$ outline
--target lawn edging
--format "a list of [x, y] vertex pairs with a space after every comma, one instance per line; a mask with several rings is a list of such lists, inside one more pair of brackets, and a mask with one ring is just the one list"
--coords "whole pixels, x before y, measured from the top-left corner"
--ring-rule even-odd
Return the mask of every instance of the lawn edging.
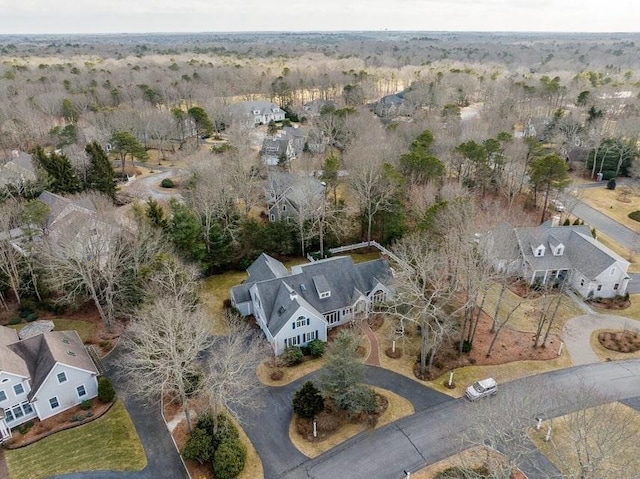
[[108, 406], [108, 407], [101, 412], [90, 417], [87, 417], [81, 421], [66, 424], [52, 431], [41, 434], [26, 442], [21, 444], [12, 446], [10, 443], [4, 444], [3, 447], [8, 450], [16, 450], [33, 444], [41, 440], [51, 436], [59, 432], [71, 429], [90, 423], [106, 414], [116, 404], [117, 400], [113, 400]]

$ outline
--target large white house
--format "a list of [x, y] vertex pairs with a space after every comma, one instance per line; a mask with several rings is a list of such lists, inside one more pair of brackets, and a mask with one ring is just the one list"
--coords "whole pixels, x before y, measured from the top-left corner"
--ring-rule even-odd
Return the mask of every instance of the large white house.
[[232, 305], [244, 316], [254, 315], [258, 324], [277, 355], [281, 354], [287, 346], [303, 346], [315, 339], [326, 341], [328, 329], [348, 322], [360, 315], [369, 312], [374, 304], [385, 301], [392, 293], [391, 284], [392, 274], [387, 262], [382, 259], [354, 264], [350, 256], [339, 256], [292, 267], [291, 272], [279, 261], [263, 253], [248, 269], [249, 277], [243, 284], [233, 287], [230, 293]]
[[11, 437], [10, 429], [34, 418], [43, 420], [61, 412], [96, 396], [98, 391], [97, 379], [98, 371], [76, 331], [48, 332], [20, 340], [15, 330], [0, 325], [0, 414], [0, 435], [3, 441]]
[[562, 226], [555, 226], [549, 221], [537, 227], [514, 227], [504, 222], [491, 233], [491, 245], [496, 266], [500, 269], [506, 268], [521, 277], [531, 285], [542, 285], [551, 286], [565, 282], [584, 298], [600, 297], [607, 298], [625, 295], [630, 278], [627, 272], [629, 266], [629, 262], [593, 238], [589, 227], [584, 225]]
[[229, 110], [234, 121], [238, 121], [243, 124], [250, 126], [264, 125], [269, 124], [271, 121], [278, 122], [285, 120], [285, 112], [277, 104], [267, 101], [261, 100], [259, 101], [248, 101], [234, 104], [229, 106]]

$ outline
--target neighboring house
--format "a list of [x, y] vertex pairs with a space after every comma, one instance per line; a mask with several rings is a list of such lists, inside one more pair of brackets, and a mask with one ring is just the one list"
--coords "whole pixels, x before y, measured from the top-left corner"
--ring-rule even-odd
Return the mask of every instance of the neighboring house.
[[325, 192], [325, 185], [314, 177], [301, 176], [284, 172], [270, 171], [267, 178], [266, 195], [269, 221], [296, 221], [301, 213], [306, 217], [312, 212], [322, 208]]
[[20, 341], [15, 330], [0, 325], [0, 407], [4, 417], [0, 421], [0, 433], [3, 441], [11, 437], [10, 429], [34, 418], [42, 420], [57, 414], [97, 395], [98, 389], [97, 379], [98, 371], [76, 331], [46, 332]]
[[230, 293], [232, 305], [238, 309], [243, 316], [253, 315], [277, 355], [281, 354], [287, 346], [303, 346], [315, 339], [326, 341], [328, 329], [348, 322], [372, 310], [373, 305], [384, 301], [392, 295], [391, 283], [392, 275], [387, 262], [381, 259], [355, 264], [349, 256], [339, 256], [293, 267], [289, 272], [282, 263], [263, 253], [247, 270], [249, 276], [245, 282], [232, 288]]
[[396, 116], [407, 114], [407, 109], [405, 106], [405, 101], [404, 92], [399, 92], [401, 93], [384, 96], [374, 105], [373, 110], [376, 115], [382, 118], [392, 118]]
[[525, 280], [532, 286], [544, 285], [549, 286], [559, 285], [565, 282], [574, 290], [584, 298], [600, 297], [607, 298], [625, 295], [630, 278], [627, 272], [630, 263], [593, 238], [589, 226], [554, 226], [549, 221], [537, 227], [512, 227], [506, 223], [501, 223], [491, 234], [491, 247], [495, 266], [502, 270], [507, 269]]
[[290, 161], [295, 158], [295, 152], [292, 141], [289, 138], [276, 136], [278, 137], [269, 137], [264, 139], [261, 150], [261, 159], [262, 163], [268, 166], [277, 166]]
[[277, 104], [267, 101], [248, 101], [230, 105], [229, 109], [232, 119], [249, 126], [266, 125], [272, 121], [279, 122], [285, 120], [285, 113]]
[[319, 117], [324, 107], [335, 107], [335, 102], [328, 100], [316, 99], [303, 104], [303, 115], [309, 117]]
[[100, 218], [96, 210], [96, 206], [89, 197], [68, 198], [46, 191], [39, 196], [38, 200], [46, 204], [49, 208], [49, 213], [45, 221], [44, 234], [53, 240], [52, 244], [57, 244], [67, 252], [71, 251], [70, 244], [75, 241], [86, 246], [87, 238], [96, 239], [92, 249], [99, 252], [104, 245], [96, 244], [110, 236], [106, 233], [118, 227], [114, 222], [109, 223]]
[[3, 165], [0, 165], [0, 186], [6, 185], [10, 185], [18, 187], [23, 186], [27, 184], [37, 182], [37, 177], [36, 170], [33, 164], [32, 157], [31, 155], [14, 149], [11, 153], [11, 160]]
[[266, 165], [271, 166], [275, 166], [279, 165], [281, 161], [290, 161], [300, 156], [303, 152], [306, 140], [306, 131], [297, 127], [284, 127], [276, 136], [263, 139], [261, 154], [262, 162]]

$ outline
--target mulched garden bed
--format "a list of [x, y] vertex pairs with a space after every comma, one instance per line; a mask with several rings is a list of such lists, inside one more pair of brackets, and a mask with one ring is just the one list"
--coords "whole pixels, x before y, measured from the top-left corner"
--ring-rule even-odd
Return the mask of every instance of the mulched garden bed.
[[613, 310], [622, 310], [627, 308], [631, 305], [631, 301], [627, 298], [623, 297], [618, 297], [614, 298], [601, 298], [589, 300], [588, 303], [598, 308]]
[[[87, 410], [83, 410], [80, 405], [75, 406], [54, 416], [41, 421], [35, 418], [12, 430], [13, 437], [4, 445], [9, 449], [14, 449], [26, 446], [58, 432], [85, 424], [94, 420], [102, 416], [112, 407], [115, 402], [107, 403], [103, 403], [96, 398], [91, 400], [91, 408]], [[24, 433], [20, 432], [19, 429], [23, 429]], [[27, 426], [31, 423], [31, 427]]]
[[379, 418], [386, 410], [389, 404], [387, 398], [379, 394], [376, 394], [378, 406], [375, 412], [371, 413], [363, 413], [353, 416], [342, 410], [336, 407], [329, 400], [325, 400], [325, 409], [316, 416], [317, 437], [313, 437], [313, 420], [295, 416], [295, 424], [297, 433], [306, 440], [310, 442], [319, 442], [328, 438], [346, 424], [365, 424], [371, 428], [375, 427]]
[[602, 332], [598, 334], [598, 342], [606, 349], [622, 353], [632, 353], [640, 351], [640, 333], [633, 331], [617, 331], [613, 332]]

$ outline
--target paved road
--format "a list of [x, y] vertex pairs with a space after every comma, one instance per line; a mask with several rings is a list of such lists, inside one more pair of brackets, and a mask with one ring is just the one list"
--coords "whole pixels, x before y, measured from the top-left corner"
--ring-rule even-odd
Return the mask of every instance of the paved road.
[[[494, 415], [508, 414], [506, 400], [516, 404], [530, 404], [532, 422], [535, 417], [556, 417], [578, 409], [611, 401], [640, 397], [640, 361], [632, 360], [579, 366], [522, 379], [503, 385], [500, 394], [489, 400], [473, 404], [463, 400], [448, 401], [422, 411], [387, 426], [358, 435], [315, 459], [309, 460], [298, 466], [292, 465], [290, 470], [278, 477], [285, 479], [329, 479], [347, 476], [354, 479], [389, 478], [405, 478], [403, 470], [415, 471], [464, 449], [462, 434], [469, 429], [469, 425], [476, 423], [482, 408], [488, 408]], [[579, 401], [568, 392], [580, 390], [586, 386], [592, 393], [579, 396]], [[550, 473], [538, 472], [534, 477], [548, 477]], [[532, 468], [537, 469], [539, 465], [531, 464]]]
[[[289, 440], [289, 425], [292, 418], [292, 412], [291, 401], [295, 393], [305, 381], [318, 379], [320, 372], [316, 372], [285, 386], [279, 387], [267, 387], [260, 400], [266, 405], [264, 409], [257, 411], [243, 411], [242, 416], [245, 423], [245, 430], [262, 460], [265, 479], [271, 479], [280, 478], [287, 471], [310, 460], [297, 450]], [[417, 412], [445, 403], [456, 402], [448, 396], [429, 389], [410, 379], [387, 370], [375, 367], [367, 367], [366, 382], [373, 385], [391, 390], [409, 400]], [[367, 437], [369, 433], [365, 433], [358, 436]], [[332, 477], [343, 477], [339, 474]], [[383, 477], [378, 474], [372, 477]]]
[[590, 346], [590, 339], [593, 332], [597, 330], [606, 329], [613, 329], [617, 330], [630, 329], [640, 330], [640, 322], [622, 316], [598, 314], [588, 314], [573, 318], [564, 324], [562, 335], [573, 365], [585, 365], [599, 362], [599, 358]]
[[157, 201], [167, 202], [172, 198], [183, 199], [181, 194], [176, 190], [162, 188], [159, 186], [162, 180], [166, 178], [175, 178], [181, 175], [180, 170], [174, 169], [164, 169], [164, 171], [135, 179], [134, 181], [122, 186], [122, 190], [139, 199], [146, 200], [150, 197]]
[[587, 224], [592, 227], [618, 242], [624, 247], [628, 249], [632, 249], [640, 247], [640, 235], [628, 227], [621, 224], [576, 198], [572, 197], [565, 200], [568, 204], [573, 205], [571, 212], [576, 216], [583, 220]]
[[123, 401], [139, 435], [147, 457], [147, 465], [142, 471], [132, 472], [100, 471], [54, 476], [59, 479], [190, 479], [176, 450], [168, 430], [161, 416], [158, 403], [147, 405], [127, 394], [127, 378], [117, 373], [121, 351], [117, 348], [104, 361], [107, 371], [107, 376], [111, 378], [119, 398]]

